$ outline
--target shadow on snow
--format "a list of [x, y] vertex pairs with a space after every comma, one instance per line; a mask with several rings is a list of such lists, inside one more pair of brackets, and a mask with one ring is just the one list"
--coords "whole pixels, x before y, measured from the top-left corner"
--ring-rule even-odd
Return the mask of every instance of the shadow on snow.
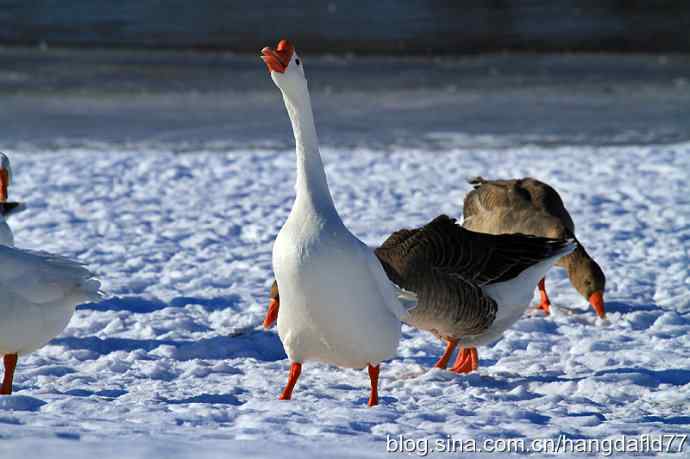
[[174, 298], [169, 302], [165, 302], [157, 299], [151, 299], [133, 296], [115, 297], [106, 299], [97, 303], [89, 303], [78, 306], [76, 310], [107, 311], [127, 311], [135, 313], [149, 313], [171, 307], [174, 308], [181, 308], [190, 305], [198, 305], [210, 312], [227, 309], [234, 309], [241, 303], [242, 299], [239, 295], [231, 295], [213, 298], [201, 298], [187, 297], [183, 296]]
[[260, 361], [278, 361], [286, 358], [281, 342], [276, 334], [257, 330], [233, 336], [221, 336], [196, 340], [171, 340], [83, 337], [63, 337], [52, 340], [51, 344], [64, 346], [69, 349], [87, 349], [102, 355], [118, 351], [127, 351], [142, 350], [149, 352], [161, 346], [170, 346], [174, 348], [171, 357], [177, 360], [209, 359], [214, 360], [238, 358], [253, 358]]

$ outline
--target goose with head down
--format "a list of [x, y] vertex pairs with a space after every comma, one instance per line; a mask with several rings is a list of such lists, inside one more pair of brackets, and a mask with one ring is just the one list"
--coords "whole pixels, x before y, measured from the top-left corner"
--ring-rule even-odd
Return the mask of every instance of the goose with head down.
[[[493, 234], [499, 234], [519, 232], [543, 237], [562, 238], [566, 237], [575, 238], [575, 227], [572, 219], [557, 191], [550, 185], [532, 178], [501, 180], [488, 180], [478, 177], [469, 181], [475, 188], [464, 198], [463, 213], [464, 217], [463, 226], [474, 231]], [[603, 271], [580, 243], [573, 253], [561, 258], [555, 265], [566, 268], [572, 285], [591, 305], [599, 317], [605, 318], [604, 294], [606, 281]], [[543, 277], [538, 284], [541, 300], [539, 308], [549, 315], [551, 303], [546, 291], [545, 281]]]
[[[435, 366], [444, 369], [458, 344], [462, 348], [451, 371], [465, 373], [478, 369], [478, 355], [476, 347], [494, 342], [521, 317], [528, 306], [536, 283], [559, 258], [575, 250], [576, 244], [572, 239], [550, 239], [519, 234], [501, 235], [497, 236], [469, 231], [456, 224], [454, 219], [442, 215], [420, 228], [400, 230], [392, 234], [375, 252], [391, 283], [398, 287], [401, 300], [410, 306], [410, 312], [403, 321], [418, 328], [429, 331], [447, 342], [446, 350]], [[272, 307], [263, 325], [270, 326], [277, 311], [279, 299], [278, 284], [274, 283], [271, 290]]]
[[262, 57], [276, 86], [280, 89], [292, 126], [296, 145], [297, 175], [295, 200], [290, 214], [276, 238], [273, 249], [273, 268], [280, 290], [281, 313], [277, 317], [278, 332], [291, 364], [288, 382], [281, 394], [280, 399], [290, 399], [304, 361], [315, 361], [351, 368], [368, 367], [371, 385], [370, 406], [378, 404], [378, 380], [380, 363], [396, 355], [401, 332], [401, 320], [407, 313], [372, 250], [345, 227], [333, 203], [319, 150], [310, 97], [302, 61], [289, 41], [281, 40], [275, 49], [267, 47], [262, 50]]

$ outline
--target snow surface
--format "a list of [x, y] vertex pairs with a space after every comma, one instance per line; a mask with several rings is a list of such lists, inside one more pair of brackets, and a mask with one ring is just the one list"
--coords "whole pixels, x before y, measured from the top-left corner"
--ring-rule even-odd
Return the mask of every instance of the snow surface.
[[[423, 122], [425, 110], [450, 97], [442, 114], [469, 117], [461, 107], [473, 97], [499, 100], [491, 87], [464, 93], [409, 89], [404, 84], [375, 96], [391, 103], [379, 135], [371, 92], [335, 91], [339, 108], [325, 89], [316, 93], [317, 125], [323, 110], [340, 110], [325, 129], [323, 155], [334, 200], [346, 225], [365, 242], [376, 246], [393, 230], [421, 225], [442, 212], [460, 218], [467, 177], [538, 177], [557, 187], [574, 218], [579, 238], [606, 272], [608, 321], [601, 321], [571, 287], [563, 270], [552, 270], [546, 282], [553, 305], [552, 316], [527, 315], [494, 346], [479, 348], [480, 372], [464, 376], [430, 368], [444, 348], [432, 335], [405, 326], [398, 357], [382, 365], [379, 407], [367, 408], [368, 378], [365, 372], [306, 363], [291, 402], [277, 401], [289, 368], [277, 334], [260, 329], [271, 281], [271, 244], [293, 204], [295, 165], [279, 94], [262, 71], [267, 84], [217, 110], [231, 118], [234, 129], [227, 133], [222, 122], [197, 128], [195, 115], [179, 115], [182, 107], [192, 113], [203, 110], [218, 93], [172, 96], [176, 89], [130, 101], [137, 108], [130, 137], [126, 106], [130, 99], [117, 91], [100, 96], [59, 93], [6, 96], [13, 113], [0, 115], [28, 131], [9, 130], [0, 147], [12, 158], [15, 178], [10, 197], [27, 203], [28, 209], [10, 220], [18, 246], [55, 252], [84, 261], [101, 277], [108, 299], [80, 307], [64, 333], [38, 352], [19, 358], [14, 395], [0, 399], [0, 458], [45, 457], [265, 457], [385, 457], [386, 435], [419, 439], [456, 438], [611, 438], [621, 434], [687, 433], [690, 427], [687, 409], [690, 398], [690, 143], [688, 119], [676, 117], [687, 99], [677, 82], [654, 83], [644, 96], [633, 94], [628, 111], [641, 114], [657, 92], [665, 94], [669, 112], [644, 124], [646, 131], [605, 124], [608, 114], [592, 110], [591, 118], [559, 131], [557, 119], [535, 139], [499, 116], [508, 106], [526, 103], [533, 89], [546, 98], [533, 116], [549, 120], [571, 102], [570, 86], [549, 82], [549, 89], [522, 88], [488, 110], [485, 135], [445, 124], [439, 131]], [[144, 107], [159, 107], [163, 100], [175, 121], [166, 133], [157, 130], [167, 115], [156, 111], [147, 122]], [[598, 82], [580, 95], [584, 114], [598, 103]], [[248, 105], [246, 127], [255, 140], [244, 141], [238, 105]], [[32, 118], [64, 122], [66, 136], [60, 136], [53, 124], [29, 124]], [[630, 85], [621, 84], [616, 101], [623, 110]], [[111, 119], [90, 130], [80, 131], [81, 121]], [[363, 117], [340, 131], [334, 120]], [[420, 109], [398, 103], [414, 94]], [[256, 105], [270, 109], [265, 119], [253, 112]], [[423, 73], [423, 63], [405, 64]]]

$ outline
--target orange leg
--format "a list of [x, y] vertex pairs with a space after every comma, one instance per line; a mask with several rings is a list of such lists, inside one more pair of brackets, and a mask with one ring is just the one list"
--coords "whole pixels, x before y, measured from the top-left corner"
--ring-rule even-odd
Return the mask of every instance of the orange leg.
[[0, 389], [0, 394], [4, 395], [8, 395], [12, 393], [12, 386], [14, 373], [16, 366], [18, 356], [15, 352], [15, 354], [8, 354], [4, 356], [4, 363], [5, 371], [2, 385]]
[[458, 373], [468, 373], [472, 371], [476, 371], [478, 368], [478, 353], [476, 348], [464, 348], [460, 350], [460, 351], [456, 359], [454, 367], [450, 371]]
[[478, 353], [477, 349], [473, 347], [474, 348], [470, 348], [471, 356], [471, 367], [472, 371], [477, 371], [479, 367]]
[[542, 278], [538, 284], [538, 289], [539, 287], [541, 301], [537, 308], [543, 310], [546, 316], [550, 314], [550, 309], [551, 303], [546, 291], [545, 284], [545, 278]]
[[462, 372], [461, 369], [463, 369], [470, 359], [470, 354], [469, 349], [461, 348], [459, 351], [454, 364], [450, 371], [457, 372]]
[[277, 320], [279, 309], [279, 301], [276, 299], [270, 299], [268, 310], [263, 323], [263, 328], [267, 329], [271, 328]]
[[289, 374], [288, 382], [284, 389], [279, 398], [281, 400], [291, 400], [292, 392], [301, 372], [301, 363], [292, 363]]
[[457, 345], [457, 340], [447, 339], [447, 345], [444, 353], [436, 363], [434, 366], [436, 368], [447, 369], [448, 362], [452, 355]]
[[378, 405], [378, 381], [379, 375], [380, 365], [374, 366], [370, 364], [368, 366], [368, 371], [371, 383], [371, 392], [370, 397], [368, 402], [368, 406], [373, 406]]

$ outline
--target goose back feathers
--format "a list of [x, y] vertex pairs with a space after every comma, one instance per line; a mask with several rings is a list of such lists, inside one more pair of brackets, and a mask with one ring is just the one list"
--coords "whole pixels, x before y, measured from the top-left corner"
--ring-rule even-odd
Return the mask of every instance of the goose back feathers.
[[[480, 334], [489, 328], [495, 320], [500, 304], [486, 292], [486, 288], [493, 285], [508, 283], [532, 267], [573, 249], [573, 240], [555, 240], [520, 234], [492, 235], [470, 231], [456, 224], [455, 220], [445, 215], [441, 215], [428, 224], [418, 229], [405, 229], [395, 232], [375, 251], [390, 280], [403, 290], [415, 293], [417, 298], [417, 307], [410, 311], [410, 323], [423, 329], [436, 330], [440, 328], [452, 329], [454, 337]], [[527, 287], [530, 292], [536, 285], [536, 281]]]
[[572, 236], [575, 231], [574, 223], [560, 196], [554, 188], [547, 184], [532, 178], [527, 178], [507, 180], [487, 180], [481, 177], [477, 177], [468, 181], [475, 188], [465, 197], [463, 213], [464, 218], [470, 218], [479, 214], [483, 211], [501, 208], [508, 208], [514, 210], [536, 210], [557, 219]]

